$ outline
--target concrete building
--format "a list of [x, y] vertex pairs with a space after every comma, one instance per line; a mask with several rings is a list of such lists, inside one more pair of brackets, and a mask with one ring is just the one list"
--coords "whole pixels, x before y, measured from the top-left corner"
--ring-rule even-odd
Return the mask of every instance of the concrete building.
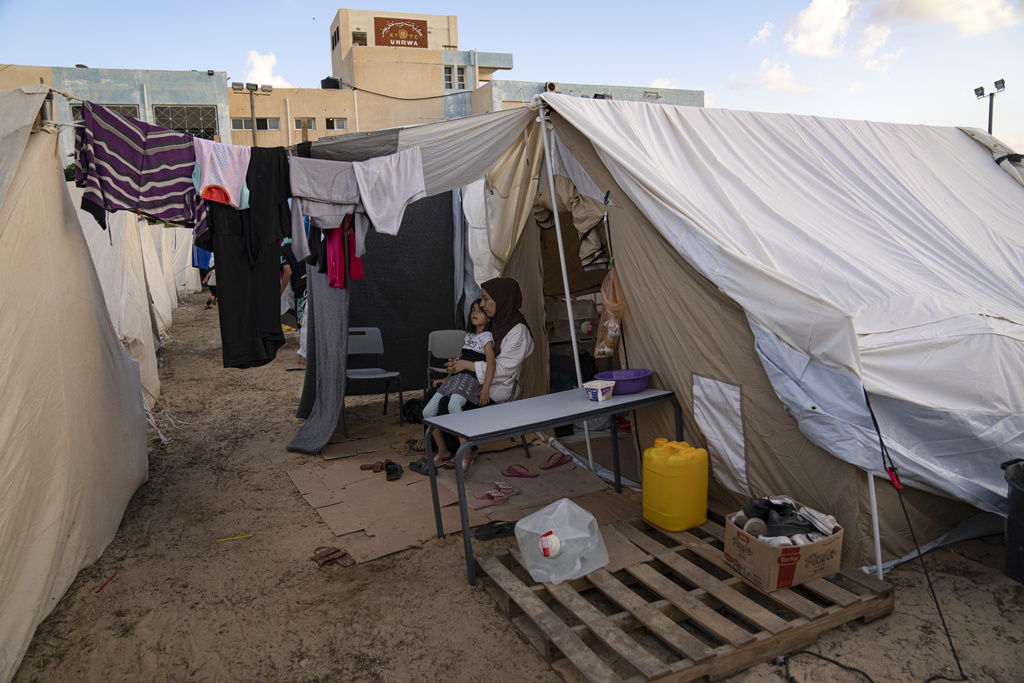
[[[495, 80], [495, 73], [513, 68], [512, 54], [459, 49], [457, 17], [367, 10], [339, 9], [329, 28], [331, 76], [321, 81], [321, 88], [269, 88], [262, 84], [228, 83], [225, 71], [153, 71], [0, 65], [0, 90], [43, 83], [79, 98], [109, 106], [141, 120], [213, 140], [242, 145], [285, 146], [351, 132], [363, 132], [436, 121], [524, 106], [537, 94], [549, 90], [586, 97], [658, 102], [678, 105], [703, 106], [703, 91], [640, 87]], [[57, 98], [54, 118], [60, 123], [71, 123], [76, 117], [76, 103]], [[69, 128], [61, 134], [61, 150], [69, 162], [75, 145]]]
[[342, 86], [356, 88], [362, 130], [370, 130], [454, 118], [474, 113], [473, 94], [480, 84], [491, 82], [495, 71], [513, 68], [512, 54], [459, 50], [457, 17], [448, 15], [431, 15], [365, 10], [340, 9], [332, 22], [330, 30], [332, 75]]
[[[195, 136], [227, 143], [232, 143], [226, 82], [227, 74], [222, 71], [165, 71], [0, 65], [0, 90], [42, 83], [81, 99], [110, 107], [141, 120]], [[55, 101], [54, 118], [58, 123], [69, 124], [79, 118], [80, 103], [57, 97]], [[73, 162], [74, 142], [72, 128], [63, 128], [60, 137], [61, 156], [69, 163]]]

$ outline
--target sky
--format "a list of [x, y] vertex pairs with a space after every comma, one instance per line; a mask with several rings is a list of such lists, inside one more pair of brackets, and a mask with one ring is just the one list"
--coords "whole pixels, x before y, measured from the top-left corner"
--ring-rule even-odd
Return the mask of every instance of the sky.
[[[459, 49], [513, 54], [514, 69], [496, 72], [497, 79], [704, 90], [706, 106], [876, 121], [987, 128], [990, 99], [976, 99], [974, 88], [994, 91], [993, 81], [1005, 79], [1006, 89], [994, 98], [994, 136], [1024, 153], [1024, 0], [738, 0], [524, 3], [398, 1], [354, 5], [353, 8], [457, 16]], [[136, 3], [126, 12], [123, 3], [99, 0], [90, 3], [50, 0], [42, 13], [28, 0], [0, 0], [0, 25], [6, 30], [0, 49], [0, 63], [105, 68], [227, 71], [228, 78], [284, 87], [318, 87], [321, 79], [331, 74], [329, 27], [340, 6], [331, 2], [288, 0], [215, 3], [180, 0], [169, 5]]]

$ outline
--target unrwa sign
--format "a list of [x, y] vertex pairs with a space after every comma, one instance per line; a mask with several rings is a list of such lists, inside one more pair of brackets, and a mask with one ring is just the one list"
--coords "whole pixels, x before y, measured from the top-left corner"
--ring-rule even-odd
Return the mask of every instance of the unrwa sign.
[[374, 17], [375, 33], [375, 46], [383, 46], [427, 48], [427, 22], [422, 20], [401, 19]]

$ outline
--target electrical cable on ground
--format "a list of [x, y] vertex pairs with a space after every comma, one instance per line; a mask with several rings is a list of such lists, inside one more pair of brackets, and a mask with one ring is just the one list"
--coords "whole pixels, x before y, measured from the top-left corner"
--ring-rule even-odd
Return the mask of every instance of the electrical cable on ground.
[[836, 660], [808, 650], [800, 650], [790, 654], [778, 657], [775, 664], [784, 667], [784, 679], [786, 683], [797, 683], [795, 678], [790, 674], [789, 665], [789, 660], [797, 655], [806, 654], [836, 665], [845, 670], [861, 674], [869, 683], [874, 683], [873, 679], [865, 672], [859, 669], [843, 664]]
[[936, 680], [963, 681], [968, 680], [963, 670], [947, 625], [936, 593], [924, 560], [923, 555], [912, 527], [911, 523], [902, 494], [902, 486], [899, 482], [898, 471], [885, 445], [878, 422], [870, 403], [869, 396], [865, 388], [864, 393], [866, 403], [874, 427], [879, 439], [883, 468], [889, 475], [896, 490], [907, 524], [912, 539], [930, 592], [934, 602], [944, 631], [961, 677], [955, 679], [940, 675], [933, 676], [927, 679], [925, 683]]

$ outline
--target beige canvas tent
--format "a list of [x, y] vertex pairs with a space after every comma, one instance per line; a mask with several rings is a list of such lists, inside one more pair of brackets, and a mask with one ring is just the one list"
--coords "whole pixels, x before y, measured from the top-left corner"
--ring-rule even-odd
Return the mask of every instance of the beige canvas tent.
[[175, 226], [165, 226], [165, 240], [174, 274], [175, 287], [179, 298], [201, 291], [202, 287], [199, 269], [192, 265], [193, 233], [192, 229]]
[[172, 321], [173, 310], [177, 304], [175, 289], [173, 285], [173, 276], [166, 272], [154, 239], [154, 232], [159, 239], [159, 244], [163, 245], [163, 228], [159, 226], [151, 226], [143, 219], [139, 219], [138, 225], [143, 254], [145, 272], [154, 329], [154, 333], [160, 341], [168, 334]]
[[[598, 201], [607, 211], [611, 247], [627, 301], [623, 362], [655, 370], [654, 385], [675, 391], [684, 406], [687, 438], [711, 452], [713, 496], [735, 506], [749, 495], [784, 494], [835, 515], [845, 527], [844, 560], [860, 566], [874, 565], [877, 552], [887, 563], [912, 555], [915, 546], [885, 467], [897, 466], [914, 532], [924, 548], [957, 535], [997, 531], [1006, 512], [1006, 490], [998, 464], [1024, 447], [1024, 279], [1019, 226], [1024, 210], [1024, 188], [992, 158], [994, 153], [962, 130], [575, 98], [548, 93], [538, 103], [548, 109], [554, 136], [542, 143], [536, 108], [312, 143], [312, 157], [352, 161], [420, 146], [428, 195], [484, 179], [484, 207], [475, 207], [486, 223], [486, 238], [471, 232], [469, 242], [488, 245], [478, 267], [517, 278], [524, 289], [524, 311], [541, 349], [546, 349], [544, 294], [559, 291], [551, 233], [539, 230], [532, 212], [544, 187], [545, 149], [565, 151], [553, 175], [571, 179], [575, 195]], [[547, 391], [548, 357], [537, 352], [524, 364], [524, 396]], [[671, 415], [643, 415], [636, 432], [641, 449], [671, 432]], [[566, 243], [578, 244], [571, 199], [559, 211]], [[568, 264], [570, 291], [592, 289], [596, 277]]]
[[80, 223], [65, 184], [55, 128], [40, 125], [40, 112], [48, 89], [42, 86], [0, 92], [0, 263], [5, 281], [0, 307], [0, 341], [5, 351], [0, 368], [0, 549], [0, 680], [11, 680], [38, 624], [48, 615], [81, 569], [95, 561], [114, 537], [130, 497], [148, 477], [145, 416], [138, 366], [118, 341]]
[[178, 289], [175, 280], [175, 272], [171, 250], [168, 238], [167, 229], [161, 224], [148, 224], [148, 228], [154, 248], [160, 264], [160, 271], [163, 277], [163, 285], [166, 289], [167, 300], [171, 302], [171, 308], [177, 308], [179, 300]]
[[[77, 213], [101, 284], [109, 315], [119, 340], [139, 366], [143, 392], [148, 407], [152, 409], [161, 391], [157, 365], [153, 315], [147, 288], [138, 215], [123, 211], [110, 214], [107, 219], [107, 230], [102, 229], [92, 215], [78, 208]], [[70, 182], [66, 185], [74, 206], [79, 207], [83, 191]]]

